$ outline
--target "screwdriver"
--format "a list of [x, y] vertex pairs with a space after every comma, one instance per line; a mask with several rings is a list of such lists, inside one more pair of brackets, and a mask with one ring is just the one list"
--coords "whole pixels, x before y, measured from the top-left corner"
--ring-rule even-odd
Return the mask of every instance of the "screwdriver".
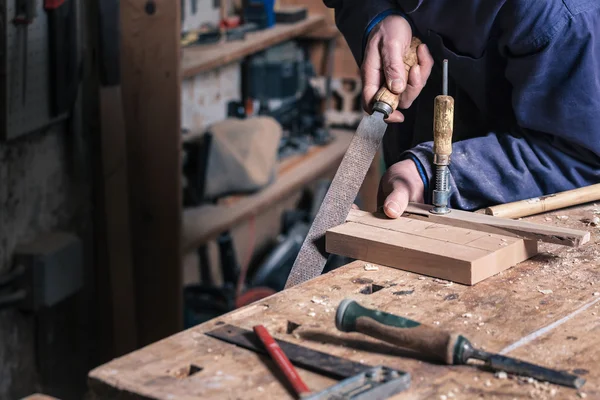
[[431, 212], [435, 214], [447, 214], [451, 210], [447, 207], [450, 189], [449, 180], [449, 168], [452, 151], [452, 143], [454, 112], [454, 99], [448, 95], [448, 60], [443, 60], [443, 86], [442, 95], [438, 95], [434, 100], [434, 113], [433, 122], [434, 144], [433, 146], [436, 181], [435, 188], [433, 192], [433, 207]]
[[484, 362], [486, 367], [492, 370], [530, 377], [539, 380], [579, 389], [584, 385], [586, 379], [564, 372], [550, 369], [501, 355], [490, 353], [474, 348], [470, 342], [462, 335], [423, 325], [418, 322], [405, 318], [384, 312], [366, 308], [351, 299], [345, 299], [339, 305], [336, 314], [336, 328], [344, 332], [358, 332], [403, 348], [410, 349], [430, 356], [449, 365], [467, 365], [469, 360], [479, 360]]

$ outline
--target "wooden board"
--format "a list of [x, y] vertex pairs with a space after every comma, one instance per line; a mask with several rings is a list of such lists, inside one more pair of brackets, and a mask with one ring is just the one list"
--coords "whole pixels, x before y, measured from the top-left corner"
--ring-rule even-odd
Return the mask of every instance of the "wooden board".
[[404, 213], [411, 218], [419, 218], [433, 222], [451, 226], [460, 227], [505, 235], [511, 235], [528, 239], [537, 240], [548, 243], [552, 243], [575, 247], [587, 243], [590, 239], [590, 233], [586, 231], [576, 229], [550, 227], [542, 224], [535, 224], [524, 221], [513, 220], [458, 210], [452, 210], [449, 214], [439, 215], [433, 214], [429, 212], [431, 206], [414, 203], [410, 203]]
[[132, 257], [129, 211], [129, 195], [127, 175], [127, 160], [126, 133], [124, 125], [120, 86], [100, 88], [100, 107], [102, 182], [100, 190], [103, 196], [99, 203], [103, 205], [102, 219], [98, 223], [102, 225], [104, 235], [103, 258], [103, 267], [109, 269], [112, 316], [112, 334], [114, 341], [114, 354], [120, 356], [137, 348], [137, 336], [134, 273]]
[[120, 2], [121, 32], [122, 93], [127, 142], [128, 181], [130, 190], [130, 214], [136, 293], [136, 306], [139, 337], [137, 342], [143, 345], [167, 336], [181, 329], [183, 325], [181, 265], [181, 210], [180, 113], [181, 87], [179, 42], [180, 38], [180, 2], [169, 0], [125, 0]]
[[[397, 400], [453, 399], [520, 400], [528, 399], [553, 400], [561, 399], [600, 398], [600, 293], [600, 263], [599, 230], [595, 229], [590, 245], [576, 248], [540, 243], [540, 255], [473, 286], [458, 285], [383, 266], [376, 271], [365, 271], [364, 262], [358, 261], [251, 305], [185, 331], [97, 368], [89, 374], [90, 391], [95, 399], [254, 399], [294, 399], [267, 358], [203, 335], [223, 322], [249, 329], [261, 323], [277, 338], [370, 365], [386, 365], [412, 373], [412, 383], [409, 391], [393, 398]], [[588, 380], [580, 391], [564, 387], [514, 378], [498, 379], [491, 373], [468, 366], [451, 367], [430, 362], [424, 357], [358, 334], [346, 334], [336, 330], [334, 320], [335, 308], [344, 298], [353, 298], [365, 305], [464, 334], [477, 346], [492, 352], [499, 352], [539, 364], [581, 374]], [[579, 229], [586, 226], [581, 222], [600, 208], [591, 206], [534, 217], [537, 222]], [[333, 381], [300, 369], [301, 375], [312, 390], [323, 390]], [[301, 325], [291, 334], [286, 333], [288, 320]], [[203, 369], [189, 376], [191, 364]], [[365, 294], [367, 287], [382, 288], [371, 294]], [[569, 215], [569, 220], [557, 220], [556, 215]]]
[[250, 33], [246, 36], [245, 40], [239, 41], [228, 42], [220, 44], [196, 46], [182, 49], [183, 57], [181, 62], [182, 74], [184, 78], [190, 77], [240, 59], [244, 57], [293, 38], [315, 29], [323, 23], [324, 17], [320, 15], [309, 15], [306, 20], [291, 24], [277, 24], [273, 28]]
[[294, 157], [281, 163], [277, 178], [270, 185], [254, 195], [236, 198], [232, 201], [226, 201], [224, 205], [214, 206], [204, 206], [185, 210], [183, 224], [183, 248], [184, 252], [192, 251], [240, 222], [252, 216], [257, 215], [273, 205], [329, 171], [337, 168], [352, 138], [353, 132], [341, 130], [332, 130], [335, 140], [326, 146], [311, 148], [307, 154], [300, 157]]
[[330, 253], [388, 266], [469, 285], [473, 285], [521, 262], [537, 254], [537, 241], [511, 237], [402, 217], [395, 219], [389, 219], [384, 216], [363, 211], [351, 210], [346, 223], [326, 231], [326, 249]]

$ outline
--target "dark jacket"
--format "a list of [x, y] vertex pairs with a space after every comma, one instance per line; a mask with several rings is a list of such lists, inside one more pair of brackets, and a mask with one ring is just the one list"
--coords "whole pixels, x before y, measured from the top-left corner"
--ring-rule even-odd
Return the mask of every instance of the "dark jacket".
[[406, 122], [390, 126], [384, 140], [384, 155], [388, 165], [408, 157], [413, 158], [420, 169], [429, 194], [432, 183], [432, 130], [433, 98], [441, 92], [440, 66], [443, 59], [449, 59], [450, 93], [455, 99], [454, 143], [451, 168], [451, 207], [469, 210], [571, 189], [600, 182], [600, 0], [324, 0], [325, 4], [335, 9], [337, 25], [346, 38], [359, 66], [362, 60], [366, 36], [378, 22], [391, 13], [403, 14], [413, 27], [413, 33], [428, 45], [436, 64], [428, 83], [415, 103], [405, 112]]

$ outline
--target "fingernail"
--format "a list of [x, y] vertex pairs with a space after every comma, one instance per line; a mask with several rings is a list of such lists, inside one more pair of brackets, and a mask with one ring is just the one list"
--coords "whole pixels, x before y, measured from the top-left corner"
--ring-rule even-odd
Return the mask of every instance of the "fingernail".
[[390, 201], [386, 203], [384, 207], [386, 210], [388, 215], [391, 214], [394, 216], [398, 216], [400, 212], [400, 208], [398, 204], [397, 203], [393, 201]]
[[390, 88], [393, 92], [398, 93], [402, 92], [404, 89], [404, 83], [403, 79], [395, 79], [391, 81]]

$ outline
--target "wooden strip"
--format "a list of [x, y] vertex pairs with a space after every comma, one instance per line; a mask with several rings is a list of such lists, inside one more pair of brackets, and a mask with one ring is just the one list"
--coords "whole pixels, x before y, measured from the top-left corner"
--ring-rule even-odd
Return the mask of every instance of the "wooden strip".
[[139, 335], [138, 345], [144, 345], [165, 337], [180, 330], [183, 326], [180, 227], [181, 221], [180, 105], [181, 97], [180, 54], [180, 2], [169, 0], [125, 0], [120, 2], [122, 42], [121, 49], [123, 103], [127, 134], [128, 178], [130, 189], [130, 210]]
[[110, 278], [110, 291], [112, 295], [112, 325], [115, 356], [120, 356], [137, 348], [137, 333], [135, 303], [135, 292], [134, 275], [131, 246], [129, 203], [127, 172], [127, 154], [125, 129], [123, 116], [120, 86], [100, 88], [100, 94], [102, 178], [101, 189], [103, 196], [101, 203], [104, 207], [103, 219], [98, 222], [102, 224], [105, 237], [106, 254], [105, 259]]
[[324, 17], [321, 15], [311, 15], [305, 20], [292, 24], [278, 24], [272, 28], [258, 31], [248, 34], [245, 40], [229, 42], [219, 44], [188, 47], [183, 49], [183, 55], [181, 64], [183, 77], [186, 78], [194, 76], [202, 72], [213, 69], [231, 62], [239, 60], [246, 56], [291, 39], [309, 31], [314, 30], [324, 23]]
[[[403, 217], [395, 219], [391, 219], [380, 213], [368, 213], [356, 210], [351, 210], [346, 220], [369, 226], [393, 230], [395, 231], [414, 234], [419, 236], [446, 241], [458, 244], [466, 244], [474, 241], [477, 239], [490, 234], [472, 230], [460, 228], [452, 228], [452, 235], [448, 235], [449, 229], [447, 225], [433, 223], [425, 221]], [[500, 242], [500, 237], [495, 235], [499, 244]], [[510, 239], [514, 241], [515, 237]]]
[[489, 207], [479, 211], [488, 215], [506, 218], [515, 218], [528, 216], [544, 212], [600, 200], [600, 184], [597, 184], [588, 186], [558, 193], [520, 201]]
[[[183, 252], [192, 251], [202, 244], [217, 237], [221, 233], [247, 218], [262, 213], [278, 201], [285, 198], [317, 178], [338, 166], [352, 138], [353, 132], [341, 130], [332, 130], [335, 140], [330, 144], [324, 147], [314, 147], [300, 161], [296, 161], [277, 176], [274, 182], [259, 192], [251, 196], [239, 197], [236, 201], [223, 206], [204, 206], [196, 208], [191, 208], [184, 211], [183, 232]], [[286, 164], [285, 160], [282, 164]]]
[[452, 210], [449, 214], [441, 215], [433, 214], [429, 212], [431, 206], [415, 203], [410, 203], [405, 212], [406, 217], [422, 219], [428, 221], [442, 224], [487, 232], [496, 234], [513, 236], [545, 242], [574, 247], [587, 243], [590, 239], [590, 232], [565, 228], [555, 227], [523, 221], [510, 220], [496, 217], [457, 210]]

